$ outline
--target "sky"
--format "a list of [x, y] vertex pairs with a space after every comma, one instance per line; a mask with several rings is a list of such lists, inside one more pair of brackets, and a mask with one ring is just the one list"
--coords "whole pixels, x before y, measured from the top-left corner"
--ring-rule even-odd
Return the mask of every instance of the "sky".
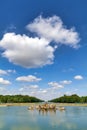
[[34, 96], [41, 99], [48, 100], [56, 98], [64, 95], [64, 94], [68, 95], [77, 94], [80, 96], [87, 96], [87, 12], [87, 0], [71, 0], [73, 1], [67, 0], [26, 0], [0, 0], [0, 95], [11, 95], [20, 94], [25, 95]]

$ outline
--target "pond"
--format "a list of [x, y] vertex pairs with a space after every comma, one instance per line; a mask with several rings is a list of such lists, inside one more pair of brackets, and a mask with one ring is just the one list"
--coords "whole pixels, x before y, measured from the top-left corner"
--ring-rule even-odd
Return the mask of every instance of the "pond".
[[47, 111], [29, 110], [28, 111], [27, 106], [11, 106], [7, 107], [0, 107], [0, 130], [87, 130], [87, 107], [79, 107], [75, 106], [71, 107], [64, 107], [67, 109], [64, 111], [58, 111], [60, 110], [54, 111]]

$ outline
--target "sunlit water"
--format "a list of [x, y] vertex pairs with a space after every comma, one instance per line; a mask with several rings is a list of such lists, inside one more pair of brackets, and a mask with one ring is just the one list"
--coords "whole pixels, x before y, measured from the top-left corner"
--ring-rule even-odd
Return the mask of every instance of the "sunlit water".
[[40, 112], [36, 110], [28, 110], [27, 107], [22, 107], [14, 106], [16, 107], [9, 106], [11, 107], [0, 107], [0, 130], [87, 130], [87, 107], [66, 107], [66, 110], [64, 111], [57, 111], [59, 110], [55, 111], [57, 112], [53, 111], [46, 112], [42, 111]]

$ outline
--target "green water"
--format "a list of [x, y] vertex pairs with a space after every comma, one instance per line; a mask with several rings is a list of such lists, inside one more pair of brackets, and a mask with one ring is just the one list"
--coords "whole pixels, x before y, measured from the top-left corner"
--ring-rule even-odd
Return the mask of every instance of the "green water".
[[0, 110], [0, 130], [87, 130], [87, 107], [66, 107], [66, 110], [64, 111], [59, 111], [53, 112], [55, 111], [45, 112], [39, 112], [35, 110], [36, 111], [27, 110], [27, 107], [20, 107], [16, 106], [14, 107], [1, 107]]

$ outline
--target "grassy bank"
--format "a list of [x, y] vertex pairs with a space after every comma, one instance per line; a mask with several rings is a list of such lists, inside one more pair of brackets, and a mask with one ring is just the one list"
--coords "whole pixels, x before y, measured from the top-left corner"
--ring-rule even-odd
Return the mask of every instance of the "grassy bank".
[[[30, 106], [35, 105], [35, 106], [40, 104], [42, 103], [2, 103], [1, 105], [0, 103], [0, 107], [14, 106]], [[57, 105], [55, 106], [87, 106], [87, 103], [54, 103], [52, 103]]]
[[58, 103], [60, 104], [56, 103], [58, 106], [87, 106], [87, 103]]
[[12, 106], [28, 106], [35, 105], [35, 103], [2, 103], [1, 105], [0, 103], [0, 107], [4, 107], [9, 106], [7, 107]]

